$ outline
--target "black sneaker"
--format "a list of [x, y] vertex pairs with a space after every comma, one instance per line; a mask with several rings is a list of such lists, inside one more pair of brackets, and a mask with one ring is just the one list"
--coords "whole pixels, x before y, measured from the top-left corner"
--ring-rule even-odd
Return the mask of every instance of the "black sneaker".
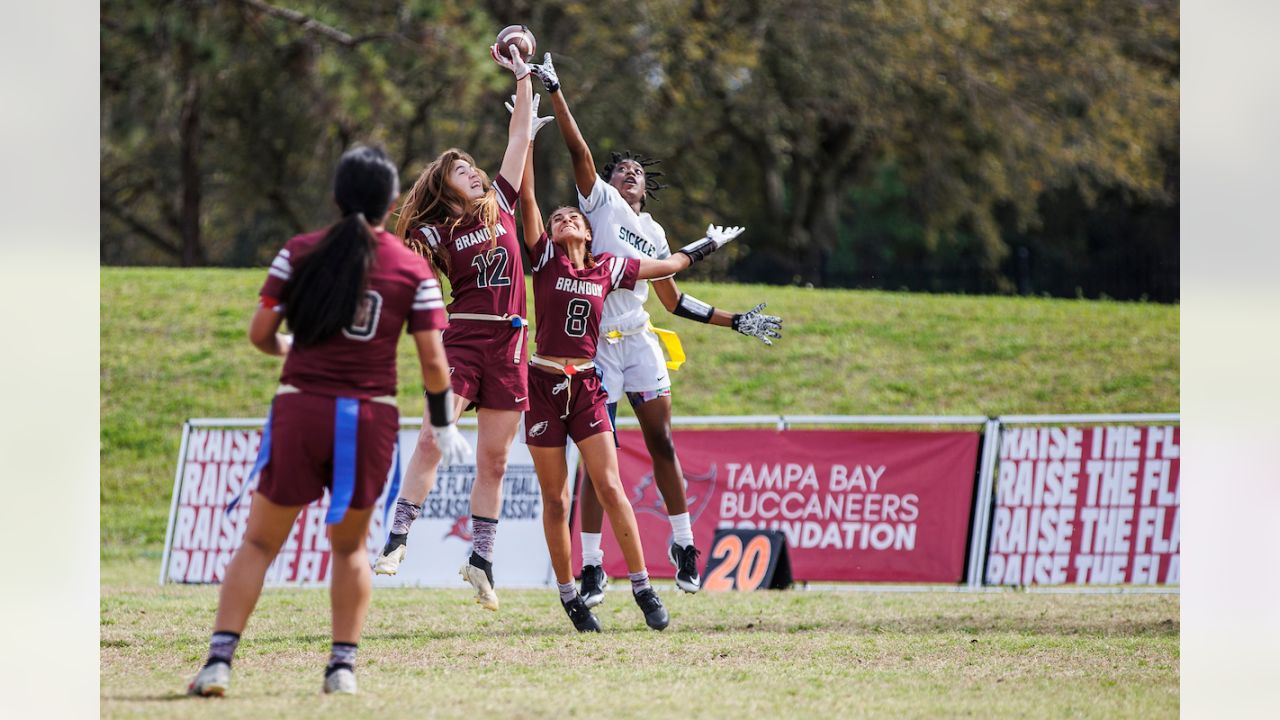
[[669, 625], [669, 614], [662, 604], [656, 593], [651, 587], [634, 594], [635, 601], [645, 615], [646, 624], [651, 628], [657, 630], [662, 630]]
[[605, 598], [605, 591], [608, 586], [608, 578], [600, 565], [585, 565], [582, 570], [580, 594], [587, 608], [592, 608], [602, 604]]
[[698, 592], [701, 586], [701, 582], [698, 567], [698, 558], [701, 552], [692, 544], [683, 548], [673, 542], [669, 549], [669, 558], [676, 569], [676, 584], [682, 590], [690, 594]]
[[570, 601], [566, 602], [562, 600], [562, 605], [575, 628], [580, 632], [601, 632], [601, 627], [597, 618], [588, 608], [581, 596], [576, 596]]

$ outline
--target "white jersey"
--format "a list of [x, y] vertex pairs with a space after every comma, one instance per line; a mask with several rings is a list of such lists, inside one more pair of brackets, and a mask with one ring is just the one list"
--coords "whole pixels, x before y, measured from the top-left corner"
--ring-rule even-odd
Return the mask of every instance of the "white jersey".
[[[647, 212], [636, 213], [615, 188], [597, 176], [589, 197], [584, 197], [579, 193], [579, 205], [591, 226], [593, 235], [592, 254], [608, 253], [623, 258], [641, 258], [664, 259], [671, 255], [664, 230]], [[634, 290], [615, 290], [606, 297], [601, 322], [602, 331], [629, 329], [645, 325], [650, 318], [644, 306], [649, 290], [648, 282], [638, 282]]]

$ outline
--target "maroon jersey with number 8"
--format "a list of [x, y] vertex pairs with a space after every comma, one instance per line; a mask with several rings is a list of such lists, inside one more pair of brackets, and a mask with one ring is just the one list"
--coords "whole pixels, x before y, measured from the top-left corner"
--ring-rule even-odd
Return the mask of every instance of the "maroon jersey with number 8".
[[598, 343], [601, 315], [605, 296], [617, 289], [630, 290], [636, 286], [641, 261], [636, 258], [623, 258], [605, 254], [596, 257], [594, 268], [575, 269], [561, 247], [551, 242], [544, 232], [533, 250], [533, 289], [537, 314], [536, 329], [536, 346], [539, 354], [571, 358], [595, 358]]

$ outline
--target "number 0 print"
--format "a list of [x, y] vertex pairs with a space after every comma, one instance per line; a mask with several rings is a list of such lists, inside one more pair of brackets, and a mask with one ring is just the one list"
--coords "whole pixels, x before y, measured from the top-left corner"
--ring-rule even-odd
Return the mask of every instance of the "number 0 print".
[[350, 326], [343, 329], [343, 334], [352, 340], [367, 341], [373, 338], [377, 329], [383, 300], [380, 294], [373, 290], [367, 290], [365, 296], [358, 305], [356, 314]]
[[566, 320], [565, 329], [566, 334], [572, 337], [583, 337], [586, 333], [588, 325], [588, 320], [591, 314], [592, 306], [588, 301], [580, 298], [574, 298], [568, 305], [568, 316]]

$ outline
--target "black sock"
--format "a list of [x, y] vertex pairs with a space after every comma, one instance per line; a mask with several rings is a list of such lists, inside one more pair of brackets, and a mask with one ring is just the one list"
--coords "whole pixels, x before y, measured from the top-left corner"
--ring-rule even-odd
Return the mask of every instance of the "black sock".
[[209, 652], [205, 665], [207, 666], [216, 662], [223, 662], [230, 665], [240, 640], [240, 634], [226, 631], [215, 631], [211, 636]]

